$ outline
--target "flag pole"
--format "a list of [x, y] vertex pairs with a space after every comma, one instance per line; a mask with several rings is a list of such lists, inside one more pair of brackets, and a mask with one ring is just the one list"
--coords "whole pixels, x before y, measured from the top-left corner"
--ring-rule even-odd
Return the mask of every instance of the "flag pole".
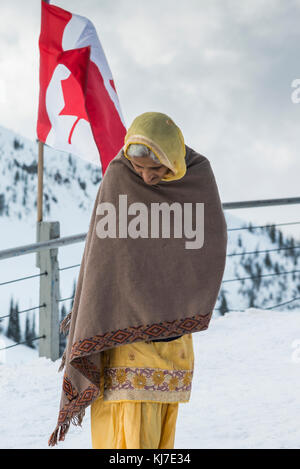
[[40, 141], [38, 141], [38, 188], [37, 209], [37, 220], [38, 222], [42, 221], [43, 217], [43, 177], [44, 155], [44, 143]]
[[[38, 182], [37, 213], [37, 222], [41, 222], [43, 219], [43, 181], [44, 159], [44, 143], [40, 141], [38, 141]], [[49, 0], [42, 0], [46, 3], [48, 3], [51, 1]]]

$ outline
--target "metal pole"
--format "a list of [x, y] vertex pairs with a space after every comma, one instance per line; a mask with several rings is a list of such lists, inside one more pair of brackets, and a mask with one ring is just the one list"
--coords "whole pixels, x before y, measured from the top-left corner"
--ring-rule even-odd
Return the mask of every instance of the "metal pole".
[[[54, 361], [59, 358], [59, 302], [60, 296], [59, 277], [58, 249], [54, 248], [43, 251], [37, 252], [36, 257], [36, 264], [40, 269], [41, 272], [47, 272], [47, 275], [40, 276], [40, 289], [39, 304], [45, 304], [45, 307], [40, 309], [39, 320], [39, 336], [47, 336], [44, 340], [39, 341], [39, 356], [44, 356]], [[58, 221], [50, 222], [43, 221], [37, 223], [37, 240], [41, 242], [59, 238], [60, 234], [60, 227]]]
[[40, 141], [38, 141], [38, 184], [37, 205], [37, 222], [41, 222], [43, 218], [43, 177], [44, 155], [44, 143]]

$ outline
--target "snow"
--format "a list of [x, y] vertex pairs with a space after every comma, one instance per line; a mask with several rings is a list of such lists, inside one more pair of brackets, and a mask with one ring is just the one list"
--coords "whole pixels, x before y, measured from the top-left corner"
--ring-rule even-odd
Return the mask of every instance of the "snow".
[[[252, 449], [257, 448], [300, 449], [300, 429], [299, 425], [300, 403], [300, 310], [268, 311], [251, 308], [245, 311], [231, 312], [222, 317], [213, 317], [208, 330], [193, 334], [195, 361], [194, 376], [190, 403], [180, 404], [176, 430], [175, 448], [217, 448]], [[56, 424], [61, 390], [62, 373], [57, 372], [60, 361], [52, 362], [45, 358], [38, 358], [36, 351], [21, 345], [7, 350], [5, 356], [0, 356], [0, 403], [0, 421], [5, 423], [0, 430], [0, 448], [48, 448], [47, 441]], [[88, 408], [81, 428], [72, 426], [64, 442], [60, 443], [55, 449], [73, 448], [80, 449], [91, 449], [90, 424], [90, 408]], [[2, 336], [1, 340], [10, 346], [10, 341]]]
[[[300, 431], [297, 426], [300, 415], [299, 389], [300, 385], [300, 309], [300, 301], [283, 306], [281, 311], [254, 309], [241, 310], [249, 306], [251, 293], [255, 292], [255, 305], [260, 308], [267, 308], [300, 296], [300, 276], [281, 275], [263, 278], [259, 285], [249, 280], [223, 283], [222, 288], [226, 293], [228, 304], [233, 311], [220, 318], [215, 311], [208, 330], [194, 334], [195, 370], [190, 403], [180, 405], [176, 431], [175, 448], [300, 448]], [[56, 424], [61, 390], [62, 373], [57, 373], [60, 361], [54, 363], [44, 358], [38, 358], [38, 351], [21, 345], [0, 352], [0, 421], [5, 423], [0, 428], [0, 448], [47, 448], [47, 441]], [[5, 194], [5, 210], [0, 217], [1, 250], [36, 242], [36, 177], [37, 145], [12, 131], [0, 126], [0, 196]], [[59, 221], [61, 237], [87, 232], [96, 194], [99, 186], [99, 169], [71, 156], [45, 146], [44, 167], [44, 221]], [[19, 311], [39, 305], [39, 277], [1, 285], [7, 281], [41, 273], [36, 266], [36, 253], [1, 260], [0, 271], [1, 303], [0, 316], [8, 315], [10, 300], [18, 301]], [[280, 271], [299, 270], [300, 258], [296, 250], [293, 256], [286, 256], [284, 251], [270, 253], [272, 264], [269, 268], [264, 262], [264, 255], [254, 256], [250, 255], [227, 257], [223, 280], [248, 276], [250, 265], [254, 276], [262, 267], [262, 273], [273, 273], [277, 262]], [[227, 254], [281, 247], [277, 239], [273, 244], [266, 230], [229, 231]], [[72, 426], [65, 441], [55, 448], [91, 448], [90, 429], [90, 414], [88, 408], [82, 428]], [[84, 241], [59, 248], [59, 268], [81, 263]], [[60, 298], [70, 298], [80, 267], [60, 271]], [[225, 210], [228, 229], [245, 226], [246, 221]], [[19, 315], [23, 341], [27, 312]], [[0, 333], [0, 348], [14, 343]], [[36, 330], [38, 335], [39, 313], [37, 308], [29, 315], [36, 318]], [[0, 324], [0, 330], [6, 331], [8, 321], [6, 317]], [[69, 313], [70, 299], [63, 303]], [[15, 141], [19, 142], [21, 148], [16, 148]]]

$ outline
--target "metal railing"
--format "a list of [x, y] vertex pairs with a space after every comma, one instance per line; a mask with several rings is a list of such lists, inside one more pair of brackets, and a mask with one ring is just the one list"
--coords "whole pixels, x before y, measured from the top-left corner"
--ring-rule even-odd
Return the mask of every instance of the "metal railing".
[[[50, 222], [42, 221], [37, 223], [36, 228], [37, 242], [0, 251], [0, 260], [28, 254], [32, 253], [36, 253], [36, 264], [40, 269], [40, 274], [32, 275], [7, 281], [0, 283], [0, 286], [36, 277], [40, 277], [39, 289], [40, 305], [17, 312], [19, 314], [35, 309], [39, 309], [39, 335], [30, 340], [39, 340], [39, 356], [45, 356], [54, 361], [59, 358], [59, 302], [74, 298], [60, 298], [59, 289], [59, 271], [81, 266], [80, 264], [59, 268], [58, 259], [58, 248], [85, 241], [87, 233], [83, 233], [71, 236], [63, 237], [58, 236], [60, 233], [59, 222]], [[300, 204], [300, 197], [289, 198], [258, 200], [223, 203], [222, 206], [224, 210], [292, 204]], [[300, 272], [297, 268], [296, 270], [251, 276], [241, 278], [223, 279], [223, 283], [276, 275], [287, 275]], [[283, 249], [299, 249], [300, 246], [291, 246], [257, 251], [252, 251], [237, 253], [228, 253], [227, 257], [249, 254], [255, 254], [265, 252], [279, 251]], [[284, 223], [256, 226], [245, 226], [237, 228], [228, 228], [228, 232], [233, 231], [249, 229], [257, 229], [262, 228], [296, 224], [300, 224], [300, 220], [299, 222]], [[291, 302], [300, 300], [300, 297], [296, 297], [288, 301], [262, 309], [271, 309]], [[2, 350], [26, 343], [26, 340], [3, 348]], [[10, 315], [7, 314], [1, 316], [0, 310], [0, 321]], [[221, 308], [215, 308], [216, 311]]]

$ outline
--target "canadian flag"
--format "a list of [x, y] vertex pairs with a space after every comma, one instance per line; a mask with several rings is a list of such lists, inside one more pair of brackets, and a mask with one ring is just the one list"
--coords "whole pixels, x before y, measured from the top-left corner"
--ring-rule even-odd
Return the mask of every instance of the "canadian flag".
[[126, 130], [111, 72], [94, 26], [87, 18], [73, 14], [54, 5], [41, 1], [41, 31], [39, 40], [40, 58], [40, 89], [37, 128], [37, 136], [39, 140], [56, 149], [71, 153], [102, 167], [103, 175], [109, 163], [123, 146]]

